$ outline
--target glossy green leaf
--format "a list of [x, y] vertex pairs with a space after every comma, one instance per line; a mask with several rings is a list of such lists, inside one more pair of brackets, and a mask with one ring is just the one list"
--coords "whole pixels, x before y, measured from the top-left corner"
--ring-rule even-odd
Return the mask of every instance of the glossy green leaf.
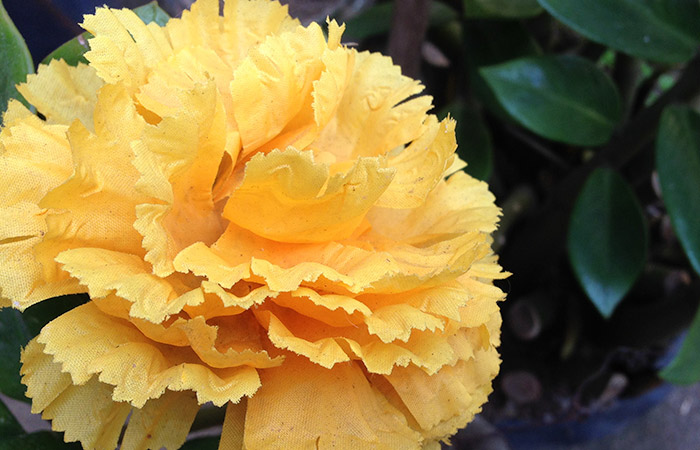
[[[88, 40], [93, 36], [89, 32], [84, 32], [78, 36], [65, 43], [44, 58], [41, 64], [47, 64], [53, 59], [63, 59], [70, 65], [75, 66], [80, 62], [85, 64], [89, 63], [83, 55], [90, 49]], [[170, 17], [164, 10], [159, 7], [155, 0], [149, 3], [133, 9], [137, 16], [146, 24], [153, 22], [163, 27], [168, 21]]]
[[542, 9], [537, 0], [463, 0], [463, 4], [464, 16], [472, 18], [496, 17], [505, 18], [523, 18], [535, 16], [541, 13]]
[[604, 144], [610, 137], [621, 116], [621, 102], [616, 87], [606, 74], [594, 64], [582, 58], [571, 56], [542, 56], [524, 58], [494, 66], [486, 67], [480, 70], [501, 104], [514, 119], [533, 132], [550, 139], [576, 145], [590, 146]]
[[692, 384], [700, 380], [700, 310], [699, 308], [684, 339], [679, 351], [670, 363], [658, 374], [664, 379], [675, 384]]
[[696, 0], [539, 0], [540, 4], [559, 20], [590, 39], [635, 56], [661, 62], [672, 63], [682, 62], [690, 58], [695, 52], [700, 44], [700, 3]]
[[0, 442], [12, 436], [15, 436], [21, 434], [25, 434], [23, 429], [12, 413], [2, 401], [0, 401]]
[[[383, 34], [387, 34], [390, 30], [393, 16], [393, 2], [378, 4], [368, 9], [357, 16], [349, 20], [346, 24], [346, 28], [343, 38], [344, 41], [351, 40], [360, 41], [369, 37]], [[439, 2], [432, 2], [430, 6], [429, 17], [429, 26], [438, 26], [458, 18], [457, 12], [449, 6]]]
[[641, 207], [632, 190], [625, 180], [614, 170], [606, 168], [598, 168], [590, 175], [578, 196], [570, 220], [567, 241], [568, 257], [575, 274], [583, 289], [603, 316], [608, 318], [639, 276], [645, 264], [648, 244], [645, 222]]
[[0, 450], [82, 450], [80, 444], [74, 442], [70, 443], [65, 443], [62, 438], [61, 434], [47, 431], [42, 431], [34, 433], [17, 435], [8, 439], [0, 439]]
[[700, 275], [700, 114], [685, 106], [671, 106], [665, 110], [662, 116], [656, 143], [656, 165], [664, 201], [675, 232], [694, 270]]
[[459, 155], [467, 164], [465, 171], [476, 178], [487, 181], [492, 173], [493, 165], [493, 153], [491, 136], [489, 131], [480, 114], [475, 110], [461, 103], [456, 103], [447, 106], [440, 116], [443, 117], [448, 113], [457, 121], [456, 130], [456, 134], [458, 146], [457, 151]]
[[541, 54], [541, 50], [533, 38], [526, 30], [521, 23], [514, 21], [490, 20], [466, 21], [463, 33], [465, 57], [468, 63], [471, 88], [475, 95], [488, 111], [505, 120], [512, 120], [500, 104], [493, 91], [480, 73], [479, 68], [505, 62], [510, 60], [528, 56], [535, 56]]
[[0, 309], [0, 347], [0, 385], [0, 392], [11, 397], [21, 400], [27, 400], [24, 396], [25, 389], [20, 380], [20, 349], [30, 340], [31, 336], [29, 331], [21, 316], [20, 312], [11, 308]]
[[[0, 107], [0, 111], [5, 111], [8, 103], [11, 98], [23, 99], [16, 89], [16, 84], [23, 82], [28, 74], [33, 72], [33, 63], [30, 55], [23, 38], [19, 33], [6, 11], [0, 0]], [[2, 120], [0, 117], [0, 125]]]
[[219, 445], [220, 437], [216, 436], [217, 437], [207, 437], [199, 438], [188, 441], [182, 446], [180, 450], [217, 450]]

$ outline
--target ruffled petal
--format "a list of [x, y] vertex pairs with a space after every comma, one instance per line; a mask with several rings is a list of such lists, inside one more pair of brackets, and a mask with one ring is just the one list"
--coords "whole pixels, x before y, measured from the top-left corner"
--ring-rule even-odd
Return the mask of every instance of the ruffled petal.
[[157, 126], [147, 126], [143, 139], [133, 144], [135, 158], [133, 162], [140, 172], [137, 188], [139, 192], [157, 199], [158, 203], [144, 203], [135, 208], [138, 218], [133, 226], [143, 235], [143, 245], [147, 251], [145, 259], [153, 265], [154, 273], [160, 276], [167, 276], [174, 272], [173, 260], [179, 251], [199, 240], [210, 245], [223, 233], [224, 225], [219, 213], [214, 208], [212, 189], [225, 148], [225, 112], [214, 86], [210, 84], [182, 93], [181, 100], [184, 106], [176, 117], [163, 119]]
[[423, 134], [397, 155], [388, 158], [388, 166], [396, 170], [396, 175], [388, 188], [375, 204], [378, 207], [402, 209], [422, 206], [427, 196], [443, 177], [455, 158], [454, 151], [457, 146], [455, 138], [455, 121], [446, 119], [438, 124], [437, 119], [431, 115], [426, 121]]
[[184, 443], [199, 407], [195, 396], [191, 391], [178, 392], [168, 391], [157, 399], [148, 401], [142, 408], [135, 408], [130, 417], [120, 449], [125, 450], [177, 449]]
[[329, 370], [313, 364], [301, 358], [289, 356], [282, 367], [262, 372], [263, 385], [259, 392], [248, 401], [245, 423], [244, 440], [246, 448], [284, 449], [289, 448], [348, 449], [365, 448], [388, 449], [419, 449], [422, 438], [408, 426], [405, 418], [375, 389], [368, 382], [361, 368], [355, 363], [340, 364]]
[[114, 386], [112, 396], [115, 401], [125, 401], [140, 409], [150, 399], [159, 398], [166, 390], [179, 391], [190, 390], [194, 391], [200, 404], [210, 401], [220, 406], [229, 401], [237, 401], [243, 396], [252, 396], [261, 384], [255, 368], [245, 366], [217, 369], [206, 366], [190, 348], [159, 345], [146, 337], [134, 326], [123, 320], [104, 314], [92, 302], [73, 309], [56, 319], [42, 329], [37, 341], [45, 346], [45, 353], [52, 355], [54, 361], [61, 364], [61, 370], [70, 374], [73, 384], [84, 384], [96, 373], [100, 382]]
[[287, 242], [321, 242], [346, 238], [353, 234], [361, 224], [365, 214], [390, 183], [394, 171], [383, 168], [380, 161], [374, 158], [360, 158], [348, 172], [331, 175], [327, 165], [315, 163], [311, 152], [301, 152], [291, 148], [283, 152], [275, 151], [268, 154], [257, 154], [247, 163], [242, 184], [234, 190], [224, 209], [223, 216], [232, 222], [259, 235], [273, 240]]
[[48, 65], [40, 64], [36, 75], [28, 75], [26, 83], [18, 85], [18, 90], [28, 102], [35, 106], [39, 112], [45, 116], [50, 123], [69, 125], [76, 119], [81, 121], [83, 125], [89, 129], [93, 130], [93, 113], [97, 99], [97, 92], [104, 83], [97, 75], [93, 67], [80, 63], [74, 67], [69, 65], [62, 60], [53, 59]]
[[432, 107], [430, 96], [421, 96], [407, 100], [410, 97], [420, 93], [423, 89], [419, 82], [402, 75], [399, 67], [392, 64], [391, 59], [376, 53], [355, 53], [352, 76], [343, 95], [333, 118], [325, 127], [318, 138], [309, 146], [317, 151], [335, 155], [338, 161], [352, 160], [362, 156], [374, 156], [384, 154], [419, 137], [423, 129], [422, 125], [427, 111]]
[[133, 95], [140, 85], [145, 84], [148, 74], [159, 62], [172, 54], [172, 48], [168, 36], [162, 28], [154, 23], [146, 25], [133, 11], [126, 9], [119, 10], [106, 8], [98, 8], [94, 15], [86, 15], [82, 26], [95, 36], [89, 40], [90, 49], [85, 56], [97, 73], [105, 82], [113, 84], [120, 83], [125, 86], [130, 95]]

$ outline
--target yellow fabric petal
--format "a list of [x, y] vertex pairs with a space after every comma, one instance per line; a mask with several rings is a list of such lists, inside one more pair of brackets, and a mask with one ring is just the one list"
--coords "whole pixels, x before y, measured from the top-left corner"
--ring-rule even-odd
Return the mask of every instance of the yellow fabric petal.
[[111, 450], [115, 448], [124, 423], [131, 409], [130, 405], [122, 402], [114, 402], [111, 397], [112, 386], [98, 382], [95, 377], [82, 385], [71, 385], [62, 392], [58, 398], [45, 408], [42, 417], [51, 421], [52, 429], [65, 432], [64, 437], [65, 442], [80, 441], [84, 448], [99, 450]]
[[220, 442], [218, 450], [243, 450], [244, 442], [244, 431], [245, 417], [247, 410], [247, 399], [243, 398], [240, 402], [236, 404], [229, 402], [227, 406]]
[[144, 236], [143, 244], [147, 251], [145, 259], [153, 265], [154, 273], [160, 276], [170, 275], [174, 270], [172, 262], [179, 251], [199, 240], [211, 245], [222, 233], [224, 228], [219, 213], [214, 210], [212, 191], [226, 142], [225, 123], [225, 111], [214, 85], [200, 86], [182, 95], [181, 100], [185, 106], [177, 117], [164, 119], [158, 125], [147, 128], [142, 140], [134, 143], [133, 148], [136, 156], [133, 162], [141, 174], [136, 188], [142, 193], [153, 197], [166, 204], [144, 203], [136, 209], [138, 218], [133, 226]]
[[436, 330], [444, 330], [444, 323], [441, 319], [430, 314], [427, 314], [409, 305], [403, 304], [396, 304], [382, 307], [374, 311], [370, 316], [364, 320], [370, 334], [377, 335], [383, 342], [388, 343], [396, 340], [400, 340], [406, 342], [414, 329], [435, 331]]
[[95, 36], [89, 40], [90, 50], [84, 55], [101, 78], [108, 83], [122, 83], [131, 96], [145, 82], [148, 74], [159, 62], [172, 54], [172, 48], [165, 32], [155, 23], [145, 25], [133, 11], [126, 9], [119, 10], [104, 8], [98, 8], [94, 15], [86, 15], [82, 26]]
[[396, 169], [396, 176], [388, 188], [375, 204], [379, 207], [396, 208], [414, 208], [422, 205], [430, 192], [444, 176], [446, 171], [451, 165], [454, 158], [454, 151], [457, 146], [455, 136], [455, 122], [447, 119], [438, 124], [435, 116], [430, 115], [426, 121], [423, 134], [397, 155], [387, 159], [389, 167]]
[[393, 175], [392, 171], [381, 167], [380, 161], [374, 158], [362, 158], [346, 173], [330, 175], [327, 165], [315, 163], [311, 152], [301, 152], [291, 148], [283, 152], [274, 151], [266, 155], [257, 153], [247, 164], [242, 184], [234, 190], [226, 205], [223, 215], [232, 222], [259, 235], [273, 240], [289, 242], [321, 242], [349, 237], [359, 227], [366, 213], [388, 185]]
[[385, 449], [420, 449], [421, 436], [407, 425], [405, 418], [375, 389], [369, 384], [360, 367], [354, 363], [341, 364], [328, 371], [301, 358], [290, 356], [282, 367], [266, 370], [262, 373], [263, 385], [259, 392], [248, 401], [245, 423], [244, 440], [245, 448], [285, 449], [289, 448], [348, 449], [366, 448]]
[[423, 88], [419, 82], [402, 75], [399, 67], [392, 64], [391, 59], [376, 53], [363, 52], [355, 55], [354, 71], [346, 89], [334, 117], [325, 127], [317, 140], [309, 145], [317, 151], [332, 154], [340, 161], [352, 160], [361, 156], [374, 156], [384, 154], [419, 137], [426, 112], [431, 108], [431, 97], [421, 96], [410, 100], [406, 99], [421, 92]]
[[32, 413], [38, 413], [42, 411], [49, 405], [66, 389], [72, 384], [70, 375], [61, 371], [61, 367], [59, 363], [54, 362], [51, 355], [44, 353], [44, 347], [34, 337], [21, 352], [21, 366], [22, 383], [27, 387], [26, 396], [32, 400]]
[[74, 67], [68, 65], [65, 61], [53, 59], [48, 65], [40, 64], [38, 68], [37, 74], [28, 75], [26, 83], [18, 85], [18, 90], [28, 102], [35, 106], [39, 112], [45, 116], [50, 123], [69, 125], [76, 119], [80, 120], [85, 127], [93, 130], [93, 113], [97, 99], [97, 92], [104, 83], [97, 75], [93, 67], [80, 63]]
[[45, 346], [45, 352], [53, 356], [54, 361], [61, 364], [62, 371], [70, 374], [74, 384], [84, 384], [96, 373], [99, 377], [99, 381], [114, 386], [112, 396], [115, 401], [124, 401], [141, 408], [149, 399], [158, 398], [167, 390], [178, 391], [193, 390], [200, 404], [210, 401], [220, 406], [229, 401], [237, 401], [243, 396], [251, 396], [261, 384], [255, 368], [246, 366], [218, 369], [205, 366], [190, 348], [159, 345], [145, 336], [134, 326], [123, 320], [104, 314], [91, 302], [74, 309], [56, 319], [42, 329], [37, 341]]
[[291, 293], [278, 295], [270, 300], [281, 306], [292, 309], [301, 314], [332, 326], [343, 327], [350, 325], [362, 323], [365, 317], [372, 314], [371, 310], [364, 304], [349, 296], [334, 294], [321, 294], [314, 290], [305, 287], [301, 287]]
[[148, 401], [143, 408], [134, 409], [129, 420], [120, 449], [124, 450], [177, 449], [184, 443], [199, 407], [195, 396], [191, 391], [179, 392], [168, 391], [158, 399]]

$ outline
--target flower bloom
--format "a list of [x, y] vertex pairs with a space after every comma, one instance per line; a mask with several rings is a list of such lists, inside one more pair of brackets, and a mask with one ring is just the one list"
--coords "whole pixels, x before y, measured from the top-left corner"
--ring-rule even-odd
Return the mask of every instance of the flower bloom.
[[317, 23], [303, 28], [278, 2], [228, 0], [220, 16], [218, 0], [200, 0], [180, 19], [146, 25], [130, 10], [99, 9], [82, 24], [92, 35], [87, 65], [71, 67], [59, 60], [40, 67], [18, 90], [47, 120], [40, 119], [15, 100], [8, 106], [1, 135], [0, 243], [2, 304], [22, 309], [55, 296], [86, 292], [91, 300], [51, 321], [22, 352], [22, 375], [34, 412], [41, 412], [64, 437], [89, 449], [114, 449], [128, 415], [123, 449], [176, 448], [183, 444], [200, 404], [226, 406], [221, 449], [372, 448], [432, 448], [469, 422], [485, 401], [499, 366], [500, 291], [491, 281], [504, 276], [490, 247], [499, 212], [486, 185], [461, 172], [463, 164], [455, 155], [454, 121], [429, 114], [431, 99], [386, 56], [349, 49], [341, 44], [342, 26], [329, 21], [327, 39]]

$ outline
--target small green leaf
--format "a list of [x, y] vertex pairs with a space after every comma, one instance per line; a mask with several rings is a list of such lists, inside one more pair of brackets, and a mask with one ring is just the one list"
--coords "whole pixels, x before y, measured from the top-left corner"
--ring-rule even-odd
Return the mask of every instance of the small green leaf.
[[[0, 3], [0, 111], [5, 111], [9, 100], [13, 98], [23, 99], [16, 89], [16, 84], [25, 81], [27, 74], [33, 73], [33, 63], [30, 55], [23, 38], [18, 31], [7, 13], [1, 1]], [[0, 117], [0, 124], [3, 122]]]
[[501, 104], [513, 118], [530, 130], [542, 136], [556, 141], [585, 146], [599, 145], [607, 142], [621, 116], [621, 102], [616, 87], [606, 74], [594, 64], [582, 58], [571, 56], [542, 56], [525, 58], [494, 66], [486, 67], [480, 70]]
[[656, 143], [656, 164], [663, 197], [674, 229], [679, 240], [695, 271], [700, 275], [700, 114], [685, 106], [671, 106], [666, 109], [662, 116]]
[[457, 151], [459, 155], [467, 164], [465, 171], [476, 178], [487, 181], [492, 173], [493, 163], [493, 154], [491, 136], [489, 131], [480, 114], [475, 110], [461, 103], [456, 103], [447, 106], [440, 116], [443, 117], [449, 112], [452, 117], [456, 120], [456, 135], [458, 147]]
[[12, 413], [0, 399], [0, 446], [2, 441], [12, 436], [24, 434], [24, 430], [23, 429]]
[[0, 379], [0, 392], [13, 398], [26, 401], [24, 395], [25, 389], [20, 380], [20, 350], [30, 340], [31, 336], [27, 327], [23, 320], [19, 311], [11, 308], [0, 309], [0, 347]]
[[696, 314], [678, 353], [674, 358], [659, 374], [664, 379], [675, 384], [692, 384], [700, 380], [700, 307]]
[[691, 0], [539, 0], [540, 4], [556, 18], [590, 39], [632, 55], [664, 63], [676, 63], [686, 61], [695, 53], [700, 42], [700, 1]]
[[18, 435], [7, 439], [0, 439], [0, 450], [82, 450], [80, 444], [74, 442], [70, 443], [65, 443], [62, 438], [61, 434], [48, 431], [42, 431], [34, 433]]
[[463, 0], [463, 4], [464, 16], [472, 18], [497, 17], [504, 18], [524, 18], [536, 16], [542, 12], [542, 7], [539, 5], [537, 0]]
[[[80, 63], [88, 64], [88, 62], [83, 55], [90, 50], [89, 41], [93, 36], [87, 32], [83, 33], [65, 43], [44, 58], [41, 64], [47, 64], [53, 59], [63, 59], [68, 64], [74, 66]], [[134, 13], [146, 24], [154, 22], [160, 26], [164, 26], [170, 18], [168, 14], [158, 6], [156, 1], [155, 1], [133, 9]]]
[[606, 168], [598, 168], [591, 174], [582, 189], [574, 206], [568, 230], [567, 245], [569, 260], [576, 276], [584, 290], [604, 317], [609, 317], [637, 279], [642, 270], [646, 260], [647, 242], [646, 226], [641, 207], [632, 190], [626, 182], [616, 171]]
[[[344, 41], [349, 40], [360, 41], [369, 37], [383, 34], [387, 34], [390, 30], [393, 16], [393, 2], [377, 4], [351, 19], [346, 24], [346, 29], [343, 37]], [[429, 17], [429, 26], [438, 26], [458, 18], [457, 12], [449, 6], [439, 2], [432, 2], [430, 6]]]
[[217, 450], [219, 445], [220, 437], [209, 437], [199, 438], [188, 441], [182, 446], [180, 450]]
[[164, 10], [159, 7], [157, 2], [155, 0], [149, 3], [133, 9], [133, 10], [142, 21], [147, 24], [154, 22], [158, 25], [162, 27], [169, 21], [170, 17]]
[[486, 109], [501, 119], [511, 121], [509, 114], [503, 109], [492, 90], [478, 70], [479, 68], [492, 65], [523, 57], [540, 55], [541, 51], [534, 39], [526, 30], [521, 23], [514, 21], [490, 20], [481, 20], [477, 21], [467, 21], [464, 25], [464, 49], [469, 68], [469, 78], [474, 95], [479, 99]]

